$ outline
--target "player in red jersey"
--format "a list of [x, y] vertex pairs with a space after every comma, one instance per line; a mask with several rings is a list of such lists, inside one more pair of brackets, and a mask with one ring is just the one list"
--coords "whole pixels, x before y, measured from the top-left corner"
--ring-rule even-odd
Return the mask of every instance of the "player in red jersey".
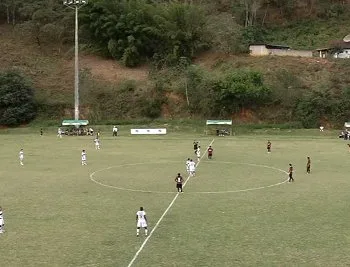
[[179, 172], [175, 178], [176, 186], [176, 187], [178, 191], [179, 192], [183, 193], [183, 178]]
[[271, 153], [271, 149], [272, 143], [271, 144], [270, 140], [268, 140], [267, 145], [267, 152], [270, 153]]
[[213, 149], [210, 145], [207, 150], [208, 158], [208, 159], [212, 159], [213, 151]]
[[294, 182], [293, 173], [293, 168], [292, 164], [289, 164], [289, 169], [288, 174], [289, 172], [289, 178], [288, 182]]

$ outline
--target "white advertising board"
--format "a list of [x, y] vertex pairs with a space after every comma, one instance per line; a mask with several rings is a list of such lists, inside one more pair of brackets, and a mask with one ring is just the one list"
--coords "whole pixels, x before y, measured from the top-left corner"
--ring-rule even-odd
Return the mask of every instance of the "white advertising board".
[[134, 135], [159, 135], [168, 133], [166, 128], [161, 128], [159, 129], [131, 129], [131, 134]]

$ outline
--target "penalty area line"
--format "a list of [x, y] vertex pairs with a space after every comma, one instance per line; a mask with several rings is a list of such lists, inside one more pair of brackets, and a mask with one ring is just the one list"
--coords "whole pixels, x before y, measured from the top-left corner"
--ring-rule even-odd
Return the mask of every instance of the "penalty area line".
[[[131, 267], [151, 237], [159, 225], [160, 223], [171, 208], [175, 202], [178, 197], [180, 193], [178, 192], [168, 206], [159, 219], [156, 223], [149, 235], [147, 236], [134, 256], [127, 266], [127, 267]], [[206, 149], [196, 166], [197, 168], [202, 159], [206, 154], [207, 153], [207, 149]], [[183, 189], [184, 188], [191, 177], [191, 175], [189, 175], [183, 185]], [[210, 143], [207, 148], [212, 145], [215, 139], [213, 139]]]

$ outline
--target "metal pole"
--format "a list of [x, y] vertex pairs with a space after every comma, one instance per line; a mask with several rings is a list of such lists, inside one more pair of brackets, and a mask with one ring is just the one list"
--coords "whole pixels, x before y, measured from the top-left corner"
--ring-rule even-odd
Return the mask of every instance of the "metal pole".
[[79, 74], [78, 49], [78, 8], [79, 10], [78, 6], [75, 6], [75, 83], [74, 87], [75, 91], [74, 90], [75, 96], [75, 120], [79, 120]]

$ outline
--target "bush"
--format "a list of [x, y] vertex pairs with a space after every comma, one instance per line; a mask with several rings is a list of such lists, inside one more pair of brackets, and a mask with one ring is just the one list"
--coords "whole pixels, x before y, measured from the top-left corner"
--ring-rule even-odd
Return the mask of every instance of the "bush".
[[36, 107], [34, 97], [34, 93], [33, 89], [29, 83], [24, 77], [19, 74], [15, 72], [5, 72], [0, 74], [0, 124], [10, 126], [15, 126], [24, 123], [28, 122], [35, 118], [36, 114]]

